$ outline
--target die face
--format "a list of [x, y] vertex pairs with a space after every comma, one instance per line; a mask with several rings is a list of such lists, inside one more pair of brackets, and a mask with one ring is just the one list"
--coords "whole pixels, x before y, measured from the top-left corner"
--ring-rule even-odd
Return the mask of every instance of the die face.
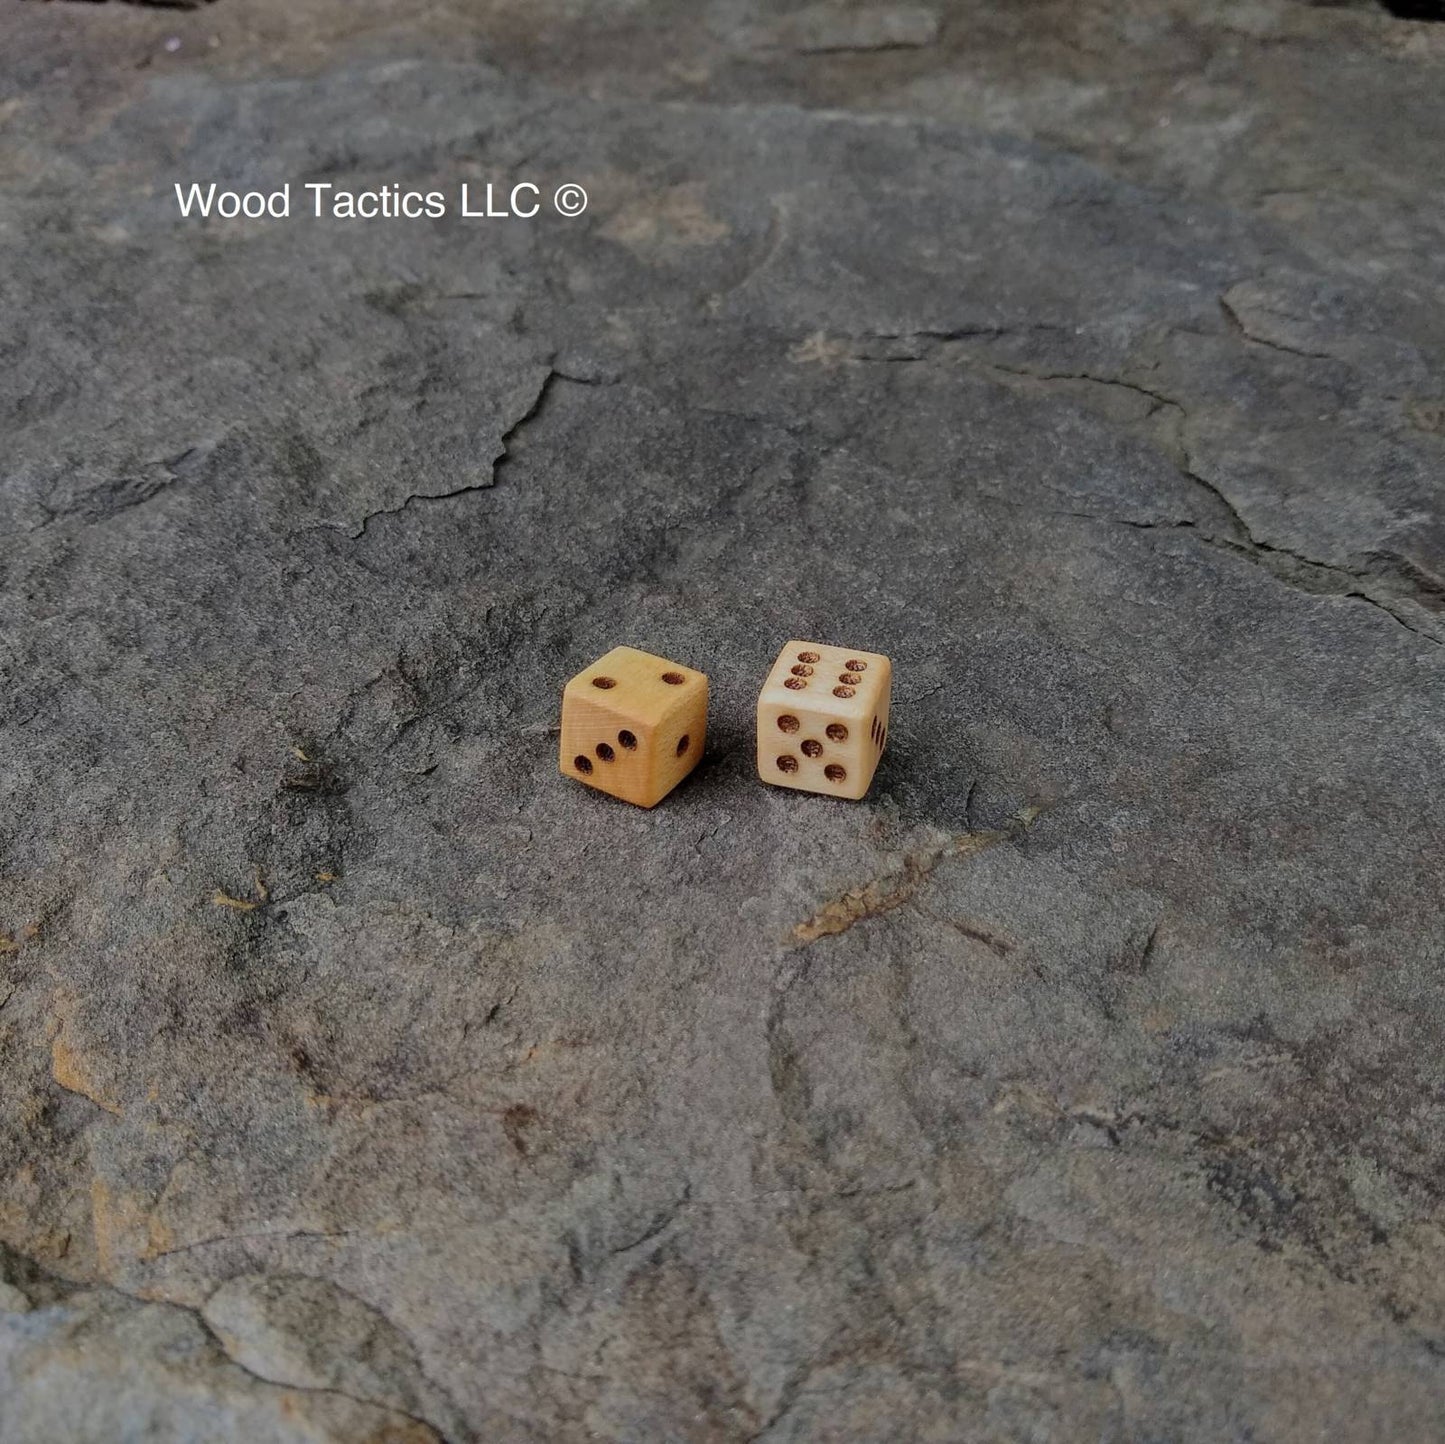
[[559, 762], [562, 773], [641, 807], [654, 807], [701, 759], [705, 738], [709, 683], [704, 673], [631, 648], [618, 647], [577, 675], [564, 688]]
[[885, 745], [891, 689], [891, 664], [887, 656], [794, 639], [782, 649], [759, 695], [757, 751], [759, 776], [769, 784], [854, 800], [866, 795]]
[[822, 714], [855, 717], [870, 706], [886, 701], [891, 685], [891, 662], [885, 655], [795, 639], [785, 644], [772, 667], [763, 688], [764, 694], [780, 690], [799, 704]]
[[609, 652], [571, 679], [564, 690], [564, 700], [584, 699], [617, 715], [626, 715], [645, 726], [663, 726], [675, 713], [695, 710], [698, 697], [706, 698], [708, 685], [705, 674], [669, 660], [622, 645]]
[[825, 713], [785, 703], [760, 701], [758, 716], [758, 768], [761, 779], [772, 785], [857, 801], [868, 791], [878, 756], [869, 742], [866, 725], [859, 719], [842, 719], [835, 713]]

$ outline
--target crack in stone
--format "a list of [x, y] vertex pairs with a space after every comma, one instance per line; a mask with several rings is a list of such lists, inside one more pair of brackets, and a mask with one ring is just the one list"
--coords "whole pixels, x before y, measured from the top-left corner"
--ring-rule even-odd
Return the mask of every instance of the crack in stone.
[[1017, 944], [967, 919], [953, 918], [920, 906], [920, 911], [934, 921], [953, 930], [968, 940], [979, 943], [1000, 958], [1008, 956]]
[[[1222, 508], [1233, 536], [1213, 536], [1194, 521], [1142, 522], [1081, 512], [1053, 513], [1129, 526], [1139, 530], [1194, 530], [1203, 544], [1227, 551], [1260, 566], [1284, 584], [1313, 595], [1334, 595], [1365, 602], [1432, 645], [1443, 646], [1445, 642], [1410, 622], [1385, 598], [1362, 588], [1371, 579], [1393, 583], [1393, 599], [1413, 602], [1431, 612], [1445, 611], [1445, 581], [1410, 559], [1383, 552], [1368, 553], [1361, 567], [1352, 568], [1321, 562], [1297, 551], [1258, 540], [1226, 492], [1195, 470], [1182, 438], [1167, 449], [1178, 471]], [[1146, 386], [1116, 377], [1103, 377], [1085, 371], [1049, 372], [1011, 365], [975, 355], [965, 355], [968, 364], [987, 371], [1029, 379], [1040, 383], [1079, 382], [1124, 389], [1154, 402], [1154, 413], [1166, 407], [1177, 414], [1181, 431], [1190, 415], [1183, 402]], [[1008, 334], [1005, 327], [965, 327], [947, 331], [913, 331], [905, 333], [870, 333], [866, 339], [908, 341], [920, 338], [939, 343]], [[1305, 352], [1264, 339], [1252, 333], [1223, 296], [1218, 302], [1232, 329], [1251, 342], [1306, 359], [1336, 359], [1325, 353]], [[874, 358], [859, 356], [857, 360], [914, 361], [926, 356]]]
[[1036, 371], [1026, 367], [1014, 366], [980, 357], [971, 357], [970, 360], [987, 369], [1044, 383], [1059, 382], [1081, 382], [1125, 390], [1153, 401], [1159, 407], [1174, 408], [1187, 417], [1185, 407], [1178, 400], [1146, 387], [1117, 377], [1102, 377], [1085, 371], [1067, 372], [1050, 372]]
[[[1181, 438], [1168, 451], [1179, 473], [1222, 509], [1232, 536], [1213, 536], [1194, 521], [1144, 522], [1083, 512], [1052, 513], [1128, 526], [1138, 530], [1192, 530], [1203, 544], [1232, 553], [1260, 566], [1284, 584], [1314, 595], [1337, 595], [1373, 606], [1412, 633], [1439, 647], [1445, 642], [1415, 625], [1390, 605], [1390, 599], [1362, 589], [1363, 584], [1373, 579], [1393, 583], [1393, 599], [1413, 602], [1431, 612], [1445, 612], [1445, 581], [1411, 559], [1384, 552], [1367, 553], [1360, 567], [1351, 568], [1318, 561], [1292, 549], [1259, 541], [1224, 489], [1197, 471]], [[997, 362], [981, 356], [966, 355], [967, 363], [984, 370], [1025, 378], [1041, 383], [1080, 382], [1123, 389], [1152, 401], [1156, 412], [1166, 407], [1178, 414], [1180, 431], [1188, 423], [1189, 412], [1182, 401], [1143, 385], [1116, 377], [1103, 377], [1085, 371], [1049, 372]], [[908, 340], [918, 336], [943, 341], [1002, 335], [1005, 328], [964, 328], [951, 332], [914, 332], [893, 336], [873, 332], [871, 338]], [[1254, 341], [1225, 300], [1219, 302], [1236, 329]], [[916, 360], [924, 357], [888, 358], [893, 360]], [[1290, 352], [1304, 357], [1315, 353]]]
[[691, 1183], [684, 1186], [680, 1196], [665, 1207], [661, 1211], [638, 1236], [629, 1241], [608, 1250], [608, 1257], [618, 1257], [641, 1248], [662, 1234], [676, 1219], [680, 1212], [691, 1203]]
[[1154, 959], [1157, 949], [1158, 937], [1163, 918], [1161, 913], [1160, 918], [1156, 920], [1152, 926], [1139, 955], [1137, 971], [1141, 973], [1148, 971]]
[[881, 41], [873, 43], [864, 42], [852, 43], [839, 42], [806, 46], [775, 47], [800, 56], [869, 55], [894, 53], [902, 51], [914, 51], [928, 47], [933, 41], [896, 40], [887, 42]]
[[1250, 528], [1233, 502], [1216, 483], [1212, 482], [1194, 470], [1187, 455], [1178, 469], [1184, 478], [1206, 493], [1223, 508], [1230, 524], [1239, 538], [1251, 545], [1257, 545]]
[[[1244, 558], [1290, 587], [1319, 596], [1337, 596], [1367, 603], [1433, 646], [1445, 646], [1445, 641], [1410, 622], [1390, 605], [1390, 600], [1411, 601], [1427, 611], [1445, 611], [1445, 581], [1410, 559], [1385, 552], [1369, 552], [1360, 567], [1341, 567], [1256, 538], [1243, 516], [1221, 487], [1196, 471], [1181, 438], [1168, 449], [1178, 472], [1220, 506], [1234, 536], [1212, 536], [1195, 522], [1135, 522], [1124, 517], [1104, 517], [1085, 512], [1054, 513], [1089, 520], [1105, 520], [1140, 530], [1193, 530], [1203, 544]], [[1184, 402], [1142, 384], [1114, 376], [1096, 376], [1089, 371], [1040, 371], [979, 356], [964, 356], [972, 367], [1041, 382], [1083, 382], [1126, 390], [1155, 403], [1155, 412], [1167, 408], [1178, 414], [1180, 431], [1190, 418]], [[937, 343], [1004, 336], [1007, 327], [963, 327], [950, 331], [869, 332], [870, 340], [908, 341], [920, 338]], [[1300, 351], [1254, 335], [1223, 295], [1219, 306], [1233, 329], [1247, 340], [1295, 356], [1334, 361], [1323, 351]], [[1362, 589], [1372, 579], [1394, 584], [1392, 596], [1383, 597]], [[924, 360], [922, 356], [883, 357], [890, 361]]]
[[510, 457], [510, 446], [528, 425], [537, 418], [546, 402], [555, 383], [560, 380], [577, 381], [558, 370], [549, 362], [545, 373], [530, 403], [524, 411], [502, 434], [492, 461], [490, 474], [486, 480], [466, 484], [442, 493], [411, 493], [395, 506], [383, 508], [367, 513], [352, 537], [358, 539], [365, 535], [372, 520], [378, 517], [398, 515], [417, 503], [429, 503], [448, 500], [476, 491], [489, 490], [496, 486]]
[[[131, 5], [137, 8], [146, 8], [189, 11], [199, 9], [213, 0], [120, 0], [120, 3]], [[105, 2], [103, 0], [80, 0], [80, 3], [92, 4]]]
[[[326, 1283], [385, 1325], [405, 1347], [408, 1355], [408, 1363], [418, 1379], [440, 1399], [454, 1419], [460, 1420], [461, 1413], [450, 1390], [437, 1383], [429, 1374], [422, 1363], [420, 1351], [410, 1333], [399, 1326], [383, 1309], [333, 1280], [327, 1278]], [[449, 1435], [433, 1421], [410, 1413], [391, 1402], [368, 1401], [384, 1408], [391, 1409], [433, 1430], [439, 1437], [442, 1444], [449, 1444]], [[463, 1433], [470, 1433], [462, 1424]]]
[[32, 535], [58, 522], [76, 519], [90, 523], [105, 521], [142, 505], [167, 491], [184, 477], [182, 469], [191, 458], [204, 455], [212, 449], [212, 443], [197, 443], [170, 457], [144, 462], [134, 474], [115, 477], [92, 488], [66, 506], [54, 507], [43, 501], [35, 501], [44, 518], [26, 533]]
[[1397, 599], [1411, 601], [1430, 611], [1445, 610], [1445, 588], [1425, 571], [1403, 558], [1384, 566], [1384, 554], [1370, 554], [1382, 561], [1358, 569], [1321, 562], [1292, 549], [1262, 542], [1254, 538], [1226, 497], [1214, 486], [1191, 473], [1185, 473], [1224, 503], [1239, 522], [1242, 535], [1236, 539], [1212, 535], [1191, 520], [1147, 522], [1082, 512], [1055, 513], [1126, 526], [1142, 531], [1169, 530], [1192, 532], [1203, 545], [1234, 555], [1260, 567], [1279, 582], [1305, 594], [1359, 600], [1383, 613], [1404, 628], [1434, 646], [1445, 646], [1445, 641], [1412, 623], [1382, 598], [1362, 589], [1362, 584], [1377, 575], [1394, 575], [1409, 579], [1415, 571], [1423, 575], [1411, 591], [1401, 590]]
[[194, 1317], [206, 1336], [219, 1350], [224, 1360], [250, 1378], [267, 1387], [344, 1399], [351, 1403], [405, 1420], [426, 1430], [441, 1444], [452, 1444], [451, 1439], [429, 1420], [388, 1403], [382, 1403], [333, 1386], [306, 1385], [283, 1379], [272, 1378], [243, 1363], [232, 1354], [219, 1334], [206, 1319], [200, 1308], [170, 1300], [156, 1301], [118, 1289], [116, 1291], [141, 1303], [159, 1304], [180, 1309]]
[[769, 202], [769, 221], [757, 257], [748, 263], [740, 276], [711, 298], [711, 305], [715, 307], [724, 299], [746, 286], [766, 269], [780, 251], [786, 238], [784, 205], [780, 199], [774, 199]]
[[849, 889], [826, 902], [819, 910], [792, 929], [794, 943], [806, 947], [822, 938], [840, 935], [866, 920], [892, 913], [910, 901], [946, 857], [972, 857], [1001, 843], [1010, 841], [1026, 830], [1040, 814], [1041, 809], [1031, 806], [1019, 810], [1004, 828], [953, 835], [936, 844], [906, 853], [900, 867], [864, 884]]
[[497, 484], [511, 457], [511, 445], [533, 421], [539, 417], [557, 380], [566, 380], [574, 384], [591, 384], [566, 375], [550, 363], [531, 404], [524, 412], [500, 437], [500, 454], [493, 460], [491, 485]]
[[1326, 352], [1306, 351], [1266, 338], [1251, 330], [1245, 320], [1224, 296], [1219, 296], [1218, 303], [1222, 313], [1233, 331], [1248, 342], [1283, 354], [1305, 359], [1332, 360], [1339, 359]]
[[5, 1253], [18, 1260], [39, 1279], [58, 1292], [62, 1303], [77, 1294], [109, 1292], [143, 1308], [174, 1309], [193, 1318], [203, 1336], [219, 1352], [220, 1360], [266, 1388], [343, 1399], [352, 1404], [406, 1421], [424, 1430], [440, 1444], [454, 1444], [454, 1440], [429, 1420], [388, 1403], [356, 1395], [340, 1388], [308, 1385], [268, 1377], [236, 1359], [205, 1317], [202, 1308], [169, 1298], [160, 1298], [133, 1292], [110, 1280], [76, 1281], [59, 1277], [39, 1262], [11, 1246], [0, 1244], [0, 1261]]
[[763, 56], [786, 55], [806, 59], [842, 55], [873, 55], [929, 49], [938, 43], [941, 31], [940, 19], [932, 10], [910, 5], [882, 6], [849, 13], [823, 6], [807, 6], [772, 24], [744, 27], [738, 38], [750, 49]]
[[[1172, 462], [1182, 470], [1187, 469], [1188, 457], [1181, 433], [1189, 418], [1184, 402], [1146, 386], [1118, 377], [1101, 376], [1088, 371], [1049, 371], [998, 361], [987, 356], [965, 351], [961, 356], [966, 365], [981, 371], [1045, 385], [1056, 383], [1079, 383], [1127, 391], [1152, 403], [1143, 419], [1147, 420], [1167, 410], [1176, 418], [1165, 447]], [[926, 360], [937, 347], [968, 340], [995, 340], [1007, 335], [1025, 332], [1062, 332], [1068, 328], [1042, 323], [1025, 327], [969, 326], [939, 331], [920, 330], [903, 333], [869, 333], [865, 339], [908, 343], [922, 340], [931, 343], [929, 349], [915, 354], [880, 356], [854, 355], [851, 359], [877, 364], [896, 364]]]
[[746, 1437], [745, 1444], [758, 1444], [781, 1423], [805, 1392], [804, 1387], [820, 1365], [811, 1359], [791, 1371], [780, 1389], [777, 1401], [772, 1412], [759, 1429]]
[[[1411, 623], [1386, 601], [1362, 589], [1361, 584], [1367, 579], [1368, 573], [1317, 561], [1290, 549], [1262, 543], [1249, 536], [1243, 541], [1233, 541], [1199, 532], [1200, 540], [1207, 545], [1239, 556], [1261, 567], [1277, 580], [1299, 591], [1315, 595], [1332, 595], [1363, 602], [1385, 614], [1408, 631], [1435, 646], [1445, 646], [1445, 641]], [[1419, 606], [1428, 605], [1413, 595], [1401, 599], [1415, 601]], [[1181, 527], [1190, 527], [1190, 523], [1177, 523]]]
[[[910, 343], [918, 342], [929, 343], [932, 348], [968, 340], [994, 340], [1013, 335], [1034, 334], [1065, 334], [1073, 329], [1054, 323], [1041, 322], [1012, 325], [982, 324], [965, 324], [957, 327], [937, 329], [920, 328], [897, 332], [872, 331], [854, 336], [840, 338], [842, 344], [855, 344], [871, 341]], [[923, 360], [929, 352], [911, 356], [881, 357], [857, 354], [849, 359], [868, 362]], [[980, 357], [975, 359], [985, 364], [992, 364]], [[1019, 374], [1032, 374], [1020, 369]]]
[[[1125, 527], [1139, 531], [1173, 531], [1193, 534], [1202, 545], [1234, 555], [1263, 569], [1277, 581], [1305, 594], [1359, 600], [1382, 612], [1406, 630], [1435, 646], [1445, 646], [1445, 641], [1409, 621], [1386, 601], [1361, 589], [1360, 584], [1377, 573], [1375, 568], [1352, 569], [1314, 560], [1294, 550], [1257, 541], [1240, 522], [1243, 537], [1233, 538], [1212, 535], [1193, 520], [1146, 521], [1076, 510], [1056, 509], [1040, 512], [991, 494], [988, 500], [1022, 511]], [[1421, 586], [1421, 595], [1400, 594], [1400, 600], [1410, 600], [1430, 611], [1445, 610], [1445, 595], [1434, 601], [1436, 583]], [[1190, 473], [1186, 473], [1216, 496], [1238, 517], [1238, 513], [1217, 488]], [[1397, 571], [1408, 576], [1413, 565], [1401, 558]]]
[[205, 1247], [217, 1246], [226, 1243], [243, 1243], [267, 1241], [282, 1243], [303, 1240], [332, 1240], [353, 1237], [352, 1231], [331, 1232], [310, 1230], [295, 1230], [242, 1234], [220, 1235], [195, 1240], [150, 1254], [149, 1259], [159, 1259], [187, 1253]]

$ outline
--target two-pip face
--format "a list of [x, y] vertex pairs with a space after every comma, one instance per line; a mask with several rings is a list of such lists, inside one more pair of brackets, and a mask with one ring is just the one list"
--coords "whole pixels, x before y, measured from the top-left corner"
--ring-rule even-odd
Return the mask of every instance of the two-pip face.
[[[705, 739], [709, 679], [700, 672], [629, 647], [618, 647], [570, 680], [564, 690], [559, 767], [564, 774], [647, 809], [654, 806], [698, 764]], [[757, 759], [760, 778], [770, 784], [847, 799], [860, 799], [867, 792], [887, 740], [892, 663], [880, 654], [797, 640], [787, 643], [767, 676], [757, 703]]]

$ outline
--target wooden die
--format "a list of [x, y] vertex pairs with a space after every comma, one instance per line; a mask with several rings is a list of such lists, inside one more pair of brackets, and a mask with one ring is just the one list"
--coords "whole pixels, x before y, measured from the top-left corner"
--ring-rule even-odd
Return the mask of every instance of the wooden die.
[[891, 661], [883, 655], [793, 639], [783, 647], [761, 690], [757, 708], [757, 758], [760, 777], [769, 784], [854, 800], [865, 796], [886, 743], [891, 691]]
[[707, 677], [699, 671], [629, 647], [620, 645], [566, 683], [563, 696], [560, 754], [561, 773], [646, 809], [655, 806], [699, 763], [704, 747], [709, 689]]

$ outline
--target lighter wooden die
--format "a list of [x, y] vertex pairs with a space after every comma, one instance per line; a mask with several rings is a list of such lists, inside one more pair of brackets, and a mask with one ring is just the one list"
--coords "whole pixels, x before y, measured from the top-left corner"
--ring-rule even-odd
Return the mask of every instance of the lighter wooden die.
[[699, 763], [704, 747], [709, 687], [706, 675], [671, 661], [625, 646], [615, 648], [567, 682], [563, 695], [560, 754], [561, 773], [643, 808], [654, 807]]
[[891, 692], [891, 663], [887, 656], [793, 639], [783, 647], [759, 695], [757, 711], [757, 758], [760, 777], [770, 784], [853, 800], [862, 798], [868, 790], [886, 742]]

